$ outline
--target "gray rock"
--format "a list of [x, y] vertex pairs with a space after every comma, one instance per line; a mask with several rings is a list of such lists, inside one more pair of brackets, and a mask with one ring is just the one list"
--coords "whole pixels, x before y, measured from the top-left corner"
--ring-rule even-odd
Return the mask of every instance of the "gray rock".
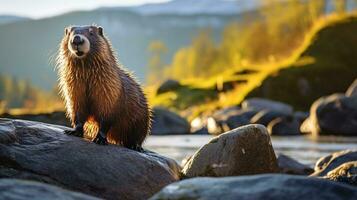
[[249, 110], [242, 110], [238, 111], [240, 112], [232, 113], [232, 115], [227, 118], [226, 123], [227, 125], [230, 129], [231, 130], [238, 127], [250, 124], [250, 119], [258, 112], [255, 110], [251, 110], [251, 109]]
[[357, 161], [351, 161], [353, 162], [348, 162], [343, 164], [331, 171], [324, 177], [322, 178], [328, 179], [334, 181], [350, 184], [356, 186], [357, 186]]
[[293, 110], [292, 106], [289, 105], [284, 103], [270, 100], [266, 99], [258, 98], [249, 98], [251, 99], [244, 100], [242, 103], [242, 109], [246, 109], [265, 110], [270, 110], [280, 112], [289, 115], [293, 114]]
[[279, 111], [269, 110], [263, 110], [259, 112], [250, 119], [250, 123], [259, 124], [261, 124], [265, 126], [268, 126], [269, 123], [278, 118], [284, 118], [291, 117], [291, 115], [288, 115]]
[[40, 199], [63, 200], [99, 200], [98, 198], [83, 194], [62, 189], [58, 187], [47, 184], [24, 180], [14, 179], [0, 179], [0, 199], [13, 200], [19, 200]]
[[191, 134], [204, 135], [208, 135], [209, 133], [207, 126], [207, 118], [205, 117], [197, 117], [192, 120], [190, 126], [191, 128], [190, 132]]
[[65, 112], [57, 111], [55, 112], [49, 113], [29, 114], [25, 114], [13, 115], [8, 113], [4, 113], [0, 115], [0, 118], [20, 119], [26, 120], [35, 121], [41, 122], [54, 124], [66, 126], [71, 126], [71, 125], [70, 121], [66, 118], [66, 116]]
[[276, 157], [269, 136], [265, 127], [261, 125], [247, 125], [222, 134], [214, 138], [207, 144], [201, 147], [189, 160], [184, 167], [183, 172], [184, 177], [209, 176], [213, 176], [217, 177], [224, 176], [232, 176], [252, 174], [269, 173], [279, 172]]
[[346, 96], [350, 97], [353, 96], [357, 96], [357, 79], [354, 80], [354, 81], [350, 86], [346, 92]]
[[308, 118], [304, 120], [300, 127], [300, 132], [303, 134], [311, 134], [312, 132], [315, 128], [314, 127], [314, 123], [313, 125], [312, 120], [309, 119], [311, 118]]
[[324, 200], [328, 199], [333, 200], [338, 199], [351, 200], [355, 200], [357, 195], [357, 188], [352, 186], [322, 179], [294, 175], [272, 174], [265, 175], [244, 176], [236, 177], [212, 178], [205, 177], [189, 179], [171, 184], [167, 186], [162, 190], [151, 198], [149, 200], [174, 200], [189, 199], [212, 200], [220, 199], [225, 200], [235, 199], [240, 200], [256, 200], [260, 199], [269, 200], [284, 200], [288, 199], [295, 200], [309, 199], [318, 200]]
[[210, 134], [207, 128], [206, 127], [202, 127], [202, 128], [194, 130], [193, 132], [191, 129], [191, 134], [196, 135], [209, 135]]
[[177, 114], [166, 109], [161, 107], [156, 107], [154, 108], [153, 109], [153, 118], [151, 134], [156, 135], [167, 135], [182, 134], [186, 134], [190, 133], [190, 125], [187, 120], [178, 115]]
[[269, 123], [267, 128], [270, 135], [284, 136], [299, 135], [301, 134], [300, 129], [300, 125], [301, 125], [300, 121], [293, 117], [281, 117], [275, 119]]
[[293, 114], [294, 118], [295, 118], [301, 123], [309, 117], [309, 112], [306, 112], [298, 111]]
[[176, 90], [182, 86], [178, 81], [172, 79], [168, 79], [170, 80], [167, 80], [161, 84], [157, 90], [156, 94], [160, 94], [171, 91], [175, 91]]
[[300, 131], [311, 133], [314, 135], [332, 135], [353, 136], [357, 135], [357, 97], [347, 97], [344, 95], [339, 94], [335, 94], [330, 96], [321, 98], [314, 102], [311, 108], [309, 117], [303, 124]]
[[242, 126], [250, 124], [250, 118], [254, 116], [257, 112], [256, 110], [243, 110], [238, 107], [231, 107], [224, 109], [220, 110], [212, 115], [212, 116], [208, 121], [208, 129], [210, 133], [214, 135], [218, 135], [222, 133], [236, 128]]
[[238, 112], [242, 109], [238, 106], [231, 106], [227, 107], [220, 109], [216, 111], [212, 114], [212, 117], [216, 119], [219, 119], [228, 118], [226, 117], [232, 115], [232, 113]]
[[288, 156], [283, 154], [279, 154], [277, 159], [278, 161], [279, 168], [281, 173], [289, 174], [302, 175], [309, 175], [315, 171], [310, 167], [299, 162]]
[[343, 164], [352, 161], [357, 161], [357, 150], [346, 150], [344, 151], [340, 151], [321, 158], [316, 162], [315, 167], [315, 173], [311, 175], [313, 176], [325, 176], [331, 171]]
[[0, 119], [0, 178], [13, 178], [33, 180], [53, 184], [68, 189], [85, 193], [107, 199], [147, 199], [166, 185], [179, 179], [180, 168], [175, 161], [163, 157], [151, 152], [141, 153], [115, 145], [110, 145], [104, 146], [98, 145], [84, 139], [63, 134], [64, 127], [36, 122], [18, 120]]

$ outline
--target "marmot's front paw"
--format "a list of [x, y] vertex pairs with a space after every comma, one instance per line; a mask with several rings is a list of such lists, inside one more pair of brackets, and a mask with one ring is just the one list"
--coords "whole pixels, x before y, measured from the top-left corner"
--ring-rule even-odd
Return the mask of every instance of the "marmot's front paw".
[[108, 143], [107, 139], [104, 137], [99, 133], [98, 133], [96, 137], [93, 141], [95, 143], [101, 145], [107, 145]]
[[72, 130], [65, 130], [64, 132], [65, 134], [74, 136], [79, 137], [83, 137], [84, 133], [83, 135], [83, 131], [79, 131], [79, 130], [74, 129]]

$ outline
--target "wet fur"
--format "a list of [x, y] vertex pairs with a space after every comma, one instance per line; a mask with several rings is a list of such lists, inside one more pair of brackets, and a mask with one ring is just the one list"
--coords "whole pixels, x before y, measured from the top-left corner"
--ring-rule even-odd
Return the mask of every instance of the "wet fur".
[[80, 59], [72, 55], [67, 46], [69, 37], [66, 33], [61, 43], [57, 61], [58, 65], [59, 80], [60, 90], [66, 104], [67, 114], [71, 121], [74, 127], [78, 121], [86, 121], [91, 117], [100, 125], [104, 123], [110, 126], [107, 135], [109, 142], [122, 145], [129, 148], [137, 146], [141, 146], [149, 131], [151, 123], [151, 113], [146, 99], [140, 86], [130, 73], [124, 69], [118, 62], [110, 43], [105, 36], [101, 36], [97, 34], [94, 36], [88, 34], [91, 45], [90, 51], [85, 57]]

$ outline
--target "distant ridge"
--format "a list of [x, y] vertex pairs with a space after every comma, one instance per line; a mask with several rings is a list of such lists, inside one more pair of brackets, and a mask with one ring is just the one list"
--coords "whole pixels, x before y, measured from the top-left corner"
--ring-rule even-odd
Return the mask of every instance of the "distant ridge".
[[30, 18], [18, 16], [12, 15], [0, 15], [0, 25], [16, 22], [26, 20], [30, 20]]
[[237, 14], [246, 11], [257, 9], [261, 5], [260, 0], [205, 0], [175, 0], [162, 3], [155, 3], [145, 4], [140, 6], [128, 7], [114, 7], [110, 8], [106, 7], [100, 8], [106, 10], [130, 10], [143, 15], [150, 15], [169, 14], [186, 15], [205, 14], [228, 15]]

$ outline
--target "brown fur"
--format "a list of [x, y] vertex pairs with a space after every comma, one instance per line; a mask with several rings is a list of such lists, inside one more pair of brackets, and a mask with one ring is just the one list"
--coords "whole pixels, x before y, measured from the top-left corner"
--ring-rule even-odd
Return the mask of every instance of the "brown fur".
[[66, 33], [63, 38], [60, 48], [58, 59], [59, 83], [62, 95], [65, 100], [67, 113], [74, 127], [77, 119], [88, 122], [89, 119], [94, 119], [98, 124], [105, 123], [110, 124], [110, 128], [107, 134], [109, 141], [113, 143], [120, 144], [126, 147], [141, 146], [150, 129], [151, 121], [151, 113], [146, 99], [140, 86], [135, 80], [132, 75], [121, 66], [118, 61], [107, 38], [103, 35], [98, 34], [98, 27], [94, 26], [89, 26], [95, 30], [94, 36], [86, 32], [82, 33], [88, 37], [91, 45], [89, 53], [83, 58], [78, 58], [72, 55], [67, 46], [69, 37]]

